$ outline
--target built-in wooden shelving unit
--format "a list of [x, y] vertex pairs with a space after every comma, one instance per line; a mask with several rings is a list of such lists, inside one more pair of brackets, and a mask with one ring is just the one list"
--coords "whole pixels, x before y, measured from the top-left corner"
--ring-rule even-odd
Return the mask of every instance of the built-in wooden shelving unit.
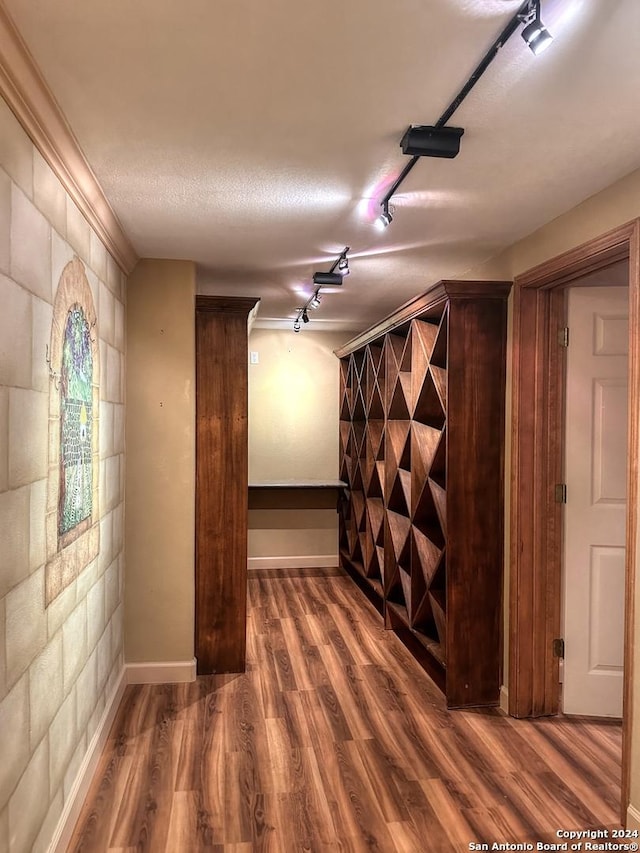
[[498, 704], [501, 680], [503, 540], [503, 471], [506, 311], [510, 282], [442, 282], [339, 350], [341, 365], [340, 435], [340, 478], [349, 485], [340, 513], [340, 561], [383, 612], [386, 626], [396, 631], [444, 691], [449, 707]]

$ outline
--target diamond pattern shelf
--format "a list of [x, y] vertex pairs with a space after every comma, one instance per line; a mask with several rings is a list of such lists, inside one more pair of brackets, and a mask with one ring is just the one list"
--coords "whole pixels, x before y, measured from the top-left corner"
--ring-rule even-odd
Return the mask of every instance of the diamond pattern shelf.
[[341, 360], [340, 437], [340, 475], [350, 486], [340, 516], [340, 560], [383, 613], [386, 627], [397, 632], [445, 693], [449, 707], [498, 704], [501, 675], [501, 631], [503, 508], [503, 447], [506, 302], [511, 284], [503, 282], [442, 282], [336, 353]]

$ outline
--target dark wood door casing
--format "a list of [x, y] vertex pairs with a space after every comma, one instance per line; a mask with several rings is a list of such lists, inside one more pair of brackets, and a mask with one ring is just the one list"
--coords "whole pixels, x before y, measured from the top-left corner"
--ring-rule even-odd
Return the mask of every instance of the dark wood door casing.
[[513, 340], [510, 575], [509, 713], [519, 718], [559, 713], [558, 659], [553, 656], [552, 640], [561, 634], [562, 522], [561, 505], [555, 502], [554, 486], [562, 481], [564, 356], [557, 342], [557, 332], [565, 323], [566, 311], [565, 302], [566, 288], [589, 276], [593, 284], [607, 284], [607, 279], [596, 281], [597, 272], [627, 258], [629, 266], [629, 399], [625, 605], [625, 633], [621, 821], [625, 823], [630, 787], [634, 610], [636, 559], [640, 423], [640, 220], [635, 220], [532, 269], [515, 278]]
[[245, 670], [246, 630], [248, 480], [247, 320], [258, 299], [198, 296], [196, 300], [196, 563], [195, 642], [198, 673], [240, 672]]

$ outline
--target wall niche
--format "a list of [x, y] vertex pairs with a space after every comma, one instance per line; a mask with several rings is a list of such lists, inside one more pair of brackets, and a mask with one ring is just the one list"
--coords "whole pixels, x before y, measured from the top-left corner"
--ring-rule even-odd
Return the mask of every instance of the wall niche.
[[48, 358], [50, 380], [49, 397], [49, 435], [46, 528], [45, 602], [46, 607], [73, 582], [84, 568], [97, 558], [99, 550], [99, 367], [99, 352], [96, 314], [93, 297], [83, 263], [75, 257], [64, 268], [59, 281], [53, 308], [53, 317]]

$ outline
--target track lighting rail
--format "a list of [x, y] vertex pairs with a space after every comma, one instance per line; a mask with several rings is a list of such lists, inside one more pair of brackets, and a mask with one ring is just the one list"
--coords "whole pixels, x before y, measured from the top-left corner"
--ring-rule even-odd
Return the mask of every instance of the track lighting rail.
[[[435, 123], [434, 128], [442, 128], [450, 120], [488, 68], [501, 49], [521, 24], [529, 19], [533, 14], [534, 0], [525, 0], [495, 40], [480, 61], [460, 90]], [[381, 207], [387, 205], [421, 157], [413, 155], [395, 181], [380, 202]]]
[[348, 262], [347, 257], [350, 247], [346, 246], [334, 262], [328, 272], [316, 272], [313, 277], [316, 287], [313, 294], [302, 307], [297, 309], [297, 315], [293, 325], [294, 332], [299, 332], [301, 328], [301, 319], [304, 324], [309, 322], [308, 310], [317, 308], [320, 304], [320, 294], [322, 286], [341, 286], [343, 277], [349, 273]]
[[[401, 147], [407, 147], [410, 159], [380, 201], [381, 214], [377, 221], [378, 226], [383, 229], [390, 224], [393, 218], [390, 208], [390, 201], [422, 156], [455, 157], [458, 151], [458, 147], [444, 144], [444, 149], [431, 141], [443, 142], [436, 131], [444, 129], [449, 121], [487, 70], [501, 49], [521, 25], [523, 39], [534, 54], [538, 54], [551, 43], [552, 37], [541, 20], [541, 0], [524, 0], [515, 13], [485, 53], [467, 80], [433, 126], [411, 126], [402, 138]], [[347, 253], [350, 247], [346, 247], [333, 264], [328, 273], [314, 273], [314, 282], [317, 286], [312, 296], [305, 305], [298, 309], [293, 331], [299, 332], [301, 328], [300, 321], [309, 322], [307, 309], [317, 307], [320, 301], [320, 290], [322, 285], [342, 283], [342, 276], [348, 273]], [[458, 142], [464, 131], [460, 128], [447, 128], [448, 135], [453, 136], [458, 132]], [[416, 131], [418, 135], [417, 145], [409, 145], [408, 140]], [[331, 275], [336, 273], [337, 268], [341, 281], [331, 281]], [[416, 155], [415, 150], [425, 151]]]

